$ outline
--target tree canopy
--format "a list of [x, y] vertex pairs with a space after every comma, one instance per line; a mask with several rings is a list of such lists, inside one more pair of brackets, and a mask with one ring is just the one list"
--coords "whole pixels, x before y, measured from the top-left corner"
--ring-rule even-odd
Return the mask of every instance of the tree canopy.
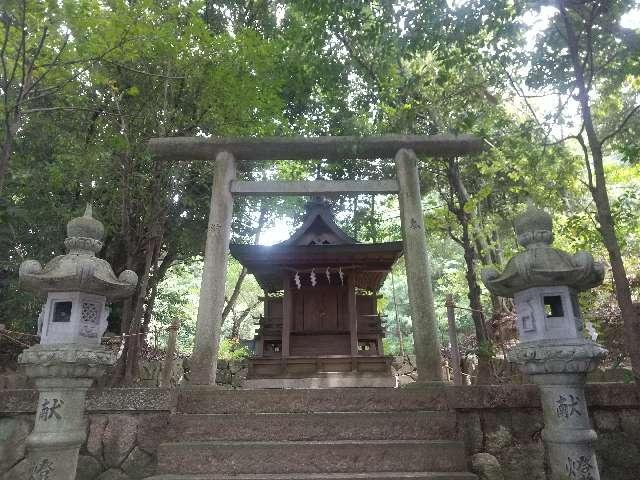
[[[490, 297], [478, 280], [481, 266], [500, 265], [517, 250], [511, 220], [530, 201], [553, 212], [558, 246], [569, 250], [588, 249], [608, 264], [606, 285], [583, 298], [585, 310], [618, 362], [629, 361], [640, 371], [640, 353], [621, 339], [640, 337], [637, 303], [640, 285], [640, 145], [640, 2], [628, 0], [548, 1], [494, 0], [336, 1], [320, 0], [189, 1], [5, 0], [0, 10], [0, 320], [8, 329], [34, 333], [41, 302], [19, 289], [17, 274], [20, 262], [30, 257], [45, 261], [63, 251], [64, 225], [90, 202], [107, 231], [102, 255], [119, 271], [130, 267], [141, 280], [134, 299], [114, 307], [109, 328], [115, 334], [147, 332], [146, 340], [176, 316], [185, 317], [179, 347], [188, 351], [193, 333], [213, 168], [208, 162], [156, 163], [147, 151], [148, 138], [163, 136], [371, 135], [389, 133], [471, 133], [481, 137], [490, 148], [480, 156], [421, 160], [421, 184], [438, 313], [445, 333], [444, 296], [450, 292], [465, 310], [458, 310], [463, 335], [476, 338], [469, 350], [488, 360], [500, 350], [502, 325], [512, 319], [512, 305], [503, 299]], [[310, 162], [242, 162], [238, 169], [241, 179], [380, 179], [394, 175], [391, 161], [321, 160]], [[361, 195], [332, 199], [337, 219], [348, 233], [365, 242], [400, 240], [396, 197]], [[303, 211], [303, 198], [240, 199], [234, 204], [233, 241], [247, 243], [268, 239], [275, 229], [295, 226]], [[251, 317], [259, 313], [259, 288], [239, 265], [231, 264], [224, 329], [229, 337], [252, 337]], [[411, 338], [403, 264], [383, 288], [389, 349], [399, 349], [398, 332]], [[141, 346], [129, 341], [122, 362], [130, 364]], [[135, 366], [121, 369], [122, 379], [131, 380]]]

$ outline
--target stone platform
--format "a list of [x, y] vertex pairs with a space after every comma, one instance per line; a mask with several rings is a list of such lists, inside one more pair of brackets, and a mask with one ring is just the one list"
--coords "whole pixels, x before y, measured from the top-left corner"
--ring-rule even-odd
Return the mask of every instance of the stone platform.
[[291, 356], [286, 358], [272, 357], [253, 357], [248, 359], [248, 376], [241, 387], [248, 389], [305, 389], [395, 387], [397, 382], [391, 372], [393, 357], [377, 355], [370, 356], [330, 355], [323, 356]]
[[[213, 388], [175, 389], [133, 388], [90, 390], [87, 397], [87, 439], [80, 452], [78, 480], [96, 480], [101, 479], [138, 480], [155, 476], [155, 480], [321, 480], [374, 479], [471, 480], [474, 476], [464, 471], [419, 472], [409, 470], [427, 466], [412, 450], [443, 455], [443, 451], [451, 452], [450, 468], [466, 467], [470, 456], [479, 452], [489, 452], [500, 460], [506, 480], [544, 480], [544, 452], [540, 436], [543, 420], [537, 387], [530, 385], [460, 387], [440, 386], [420, 389], [362, 388], [300, 390], [224, 390]], [[596, 447], [603, 480], [636, 480], [640, 465], [640, 392], [633, 384], [587, 384], [586, 396], [598, 438]], [[281, 457], [296, 466], [304, 460], [306, 472], [266, 473], [263, 469], [257, 473], [204, 472], [196, 473], [161, 471], [171, 458], [170, 445], [187, 441], [199, 448], [191, 452], [181, 446], [182, 451], [203, 461], [226, 462], [211, 456], [210, 445], [216, 448], [231, 444], [246, 456], [233, 456], [241, 464], [254, 452], [265, 462], [278, 463], [279, 452], [266, 436], [277, 433], [278, 448], [296, 443], [296, 453]], [[27, 480], [24, 439], [32, 427], [37, 397], [35, 390], [0, 390], [0, 480]], [[359, 455], [374, 444], [378, 455], [385, 451], [379, 465], [389, 469], [401, 466], [401, 470], [356, 472], [327, 470], [328, 457], [338, 465], [362, 465]], [[315, 471], [310, 471], [316, 459], [305, 452], [310, 446], [337, 451], [338, 457], [323, 456]], [[395, 455], [406, 460], [406, 465], [393, 464]], [[227, 461], [225, 468], [235, 466]]]
[[155, 480], [366, 480], [370, 479], [381, 480], [401, 480], [405, 479], [426, 480], [475, 480], [478, 478], [474, 475], [465, 473], [426, 473], [406, 472], [402, 473], [386, 472], [377, 473], [372, 472], [361, 474], [301, 474], [291, 475], [287, 474], [283, 475], [278, 474], [240, 475], [160, 475], [152, 478]]
[[385, 376], [366, 373], [349, 373], [328, 372], [326, 373], [316, 373], [314, 376], [301, 378], [247, 378], [244, 382], [241, 388], [253, 390], [258, 389], [320, 389], [343, 388], [366, 388], [395, 387], [395, 378], [389, 374]]
[[395, 387], [395, 378], [390, 371], [393, 357], [377, 355], [370, 356], [330, 355], [323, 356], [291, 356], [286, 358], [272, 357], [253, 357], [248, 359], [248, 372], [247, 379], [243, 386], [250, 389], [271, 388], [340, 388], [363, 387]]

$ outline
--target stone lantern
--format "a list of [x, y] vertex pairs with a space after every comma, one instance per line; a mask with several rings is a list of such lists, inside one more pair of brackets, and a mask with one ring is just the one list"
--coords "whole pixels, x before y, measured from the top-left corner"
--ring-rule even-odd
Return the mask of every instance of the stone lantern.
[[530, 205], [528, 210], [515, 221], [517, 240], [526, 250], [514, 256], [501, 274], [493, 269], [485, 269], [482, 273], [483, 282], [492, 293], [504, 297], [513, 297], [516, 308], [517, 326], [521, 342], [510, 352], [510, 360], [520, 365], [522, 370], [540, 387], [545, 423], [543, 437], [547, 450], [553, 480], [585, 479], [596, 480], [600, 478], [593, 445], [597, 435], [590, 424], [584, 392], [586, 376], [606, 354], [606, 350], [585, 336], [584, 327], [576, 294], [599, 285], [604, 277], [604, 267], [587, 252], [578, 252], [574, 256], [550, 246], [553, 240], [551, 215]]
[[115, 356], [100, 344], [102, 335], [106, 329], [108, 313], [106, 302], [130, 296], [136, 288], [138, 275], [126, 269], [117, 278], [109, 263], [94, 256], [101, 250], [104, 231], [103, 225], [92, 217], [91, 207], [87, 206], [84, 216], [71, 220], [67, 225], [67, 236], [65, 243], [68, 253], [54, 258], [43, 268], [35, 259], [22, 262], [19, 273], [21, 287], [48, 295], [37, 325], [42, 342], [24, 351], [18, 360], [28, 376], [33, 379], [39, 392], [35, 426], [27, 441], [32, 468], [31, 478], [51, 480], [74, 480], [79, 449], [85, 438], [86, 432], [84, 414], [86, 392], [94, 380], [103, 374], [107, 367], [115, 363]]

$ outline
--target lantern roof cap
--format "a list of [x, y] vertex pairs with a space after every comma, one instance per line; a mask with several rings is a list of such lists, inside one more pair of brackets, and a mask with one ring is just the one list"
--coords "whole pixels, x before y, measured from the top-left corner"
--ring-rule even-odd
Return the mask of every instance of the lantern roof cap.
[[77, 291], [104, 296], [110, 299], [129, 297], [134, 291], [138, 281], [137, 274], [130, 270], [124, 270], [117, 278], [109, 262], [95, 256], [103, 247], [104, 227], [102, 223], [92, 217], [92, 205], [87, 205], [83, 216], [72, 219], [67, 225], [67, 237], [64, 242], [68, 253], [54, 258], [43, 267], [37, 260], [27, 260], [22, 263], [19, 270], [20, 285], [30, 290], [45, 293], [52, 292]]
[[552, 230], [553, 224], [552, 217], [545, 211], [535, 207], [530, 201], [526, 211], [514, 219], [514, 226], [517, 237], [517, 242], [524, 247], [533, 244], [541, 243], [549, 245], [553, 242], [553, 234]]
[[74, 218], [67, 223], [67, 238], [90, 238], [98, 241], [102, 241], [104, 236], [104, 227], [102, 223], [92, 217], [92, 205], [87, 203], [85, 210], [84, 215], [79, 217]]
[[518, 253], [510, 259], [502, 273], [493, 268], [482, 269], [482, 281], [490, 291], [498, 296], [511, 297], [516, 293], [532, 287], [565, 286], [580, 291], [587, 290], [602, 283], [604, 276], [604, 265], [600, 262], [595, 262], [591, 253], [581, 251], [573, 255], [550, 246], [553, 241], [552, 216], [530, 203], [526, 211], [515, 219], [514, 224], [518, 243], [527, 249]]

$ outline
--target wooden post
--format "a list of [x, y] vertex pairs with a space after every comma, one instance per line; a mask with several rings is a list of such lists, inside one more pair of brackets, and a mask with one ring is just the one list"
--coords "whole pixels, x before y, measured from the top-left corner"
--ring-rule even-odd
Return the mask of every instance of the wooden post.
[[404, 362], [405, 357], [404, 342], [403, 335], [401, 329], [396, 298], [395, 282], [394, 277], [393, 271], [391, 269], [390, 274], [392, 282], [392, 297], [394, 305], [395, 319], [397, 334], [400, 344], [400, 352]]
[[358, 336], [357, 325], [358, 317], [356, 296], [355, 283], [355, 277], [354, 273], [349, 273], [347, 276], [348, 306], [350, 341], [350, 349], [352, 357], [358, 357]]
[[427, 250], [416, 154], [412, 150], [400, 149], [395, 156], [396, 171], [400, 190], [399, 198], [401, 222], [404, 245], [404, 253], [414, 340], [418, 378], [418, 382], [442, 382], [441, 358], [436, 316], [434, 308], [431, 275]]
[[173, 370], [174, 360], [174, 356], [176, 348], [177, 338], [177, 333], [180, 327], [180, 319], [176, 318], [168, 328], [167, 326], [168, 337], [164, 360], [161, 373], [160, 384], [161, 387], [171, 387], [171, 375]]
[[446, 303], [448, 323], [449, 340], [451, 351], [451, 359], [454, 382], [455, 385], [463, 385], [460, 361], [460, 357], [457, 336], [457, 330], [455, 320], [455, 312], [454, 310], [455, 306], [452, 294], [447, 294], [446, 299]]
[[221, 151], [216, 157], [206, 241], [204, 265], [201, 287], [196, 329], [194, 350], [191, 360], [191, 370], [189, 382], [195, 385], [215, 385], [217, 359], [224, 302], [228, 254], [233, 208], [233, 199], [229, 187], [235, 176], [235, 159], [229, 152]]
[[293, 301], [289, 275], [288, 271], [283, 271], [283, 291], [284, 295], [283, 300], [282, 338], [281, 353], [281, 357], [284, 359], [288, 358], [290, 354], [290, 339], [293, 309]]

